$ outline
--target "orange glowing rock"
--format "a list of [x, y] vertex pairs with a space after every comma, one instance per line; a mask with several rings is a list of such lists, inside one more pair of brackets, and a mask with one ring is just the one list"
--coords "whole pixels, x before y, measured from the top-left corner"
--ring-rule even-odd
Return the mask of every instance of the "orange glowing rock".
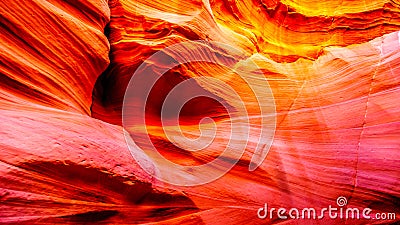
[[109, 11], [106, 1], [75, 1], [71, 3], [60, 1], [52, 1], [37, 0], [28, 2], [24, 1], [1, 2], [1, 49], [2, 95], [12, 101], [15, 95], [27, 101], [69, 111], [75, 111], [89, 114], [93, 86], [98, 76], [107, 66], [109, 62], [108, 56], [109, 44], [103, 32], [104, 28], [109, 21]]
[[[266, 203], [271, 207], [298, 208], [335, 206], [338, 196], [345, 196], [349, 207], [371, 208], [374, 213], [400, 212], [400, 104], [400, 8], [398, 2], [385, 0], [363, 1], [324, 1], [260, 0], [165, 1], [157, 0], [64, 1], [56, 0], [8, 1], [0, 0], [0, 43], [0, 116], [3, 123], [0, 127], [0, 223], [8, 224], [101, 223], [211, 224], [311, 223], [316, 221], [267, 218], [261, 221], [256, 211]], [[193, 166], [213, 160], [231, 139], [224, 123], [229, 116], [220, 103], [226, 101], [234, 108], [236, 102], [220, 88], [202, 82], [185, 91], [203, 90], [213, 94], [215, 99], [197, 98], [185, 105], [178, 119], [186, 135], [201, 135], [200, 129], [211, 129], [208, 124], [198, 127], [202, 118], [210, 116], [220, 130], [214, 142], [206, 151], [188, 152], [177, 143], [167, 138], [160, 116], [163, 100], [174, 87], [189, 78], [212, 77], [225, 82], [242, 97], [253, 123], [261, 126], [264, 115], [256, 106], [255, 97], [238, 76], [237, 70], [252, 74], [260, 70], [268, 82], [274, 97], [276, 112], [276, 128], [273, 141], [267, 157], [255, 171], [248, 170], [257, 145], [264, 140], [257, 139], [262, 129], [252, 128], [249, 139], [244, 135], [235, 139], [248, 143], [244, 154], [230, 172], [213, 182], [193, 187], [176, 186], [156, 180], [157, 175], [170, 169], [142, 153], [140, 147], [128, 149], [125, 137], [130, 127], [122, 127], [122, 109], [126, 88], [137, 68], [152, 54], [174, 44], [198, 40], [215, 41], [243, 51], [242, 55], [222, 51], [214, 46], [209, 47], [211, 54], [205, 56], [189, 44], [181, 52], [191, 52], [193, 57], [214, 57], [222, 61], [236, 60], [235, 70], [205, 62], [192, 62], [175, 67], [164, 74], [149, 97], [146, 107], [147, 133], [159, 152], [168, 159], [182, 165]], [[343, 224], [344, 220], [325, 217], [320, 223]], [[383, 221], [348, 220], [347, 223], [362, 224]], [[161, 67], [167, 67], [169, 62], [156, 61], [148, 63]], [[399, 215], [391, 223], [399, 223]], [[258, 68], [249, 66], [252, 60]], [[135, 159], [129, 151], [134, 151]]]

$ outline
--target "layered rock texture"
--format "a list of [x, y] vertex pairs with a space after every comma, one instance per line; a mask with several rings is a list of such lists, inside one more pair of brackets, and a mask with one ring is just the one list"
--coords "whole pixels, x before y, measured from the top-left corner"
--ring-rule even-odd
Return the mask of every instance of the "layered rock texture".
[[[140, 223], [169, 224], [397, 224], [400, 220], [400, 3], [395, 0], [352, 1], [234, 0], [163, 0], [16, 0], [10, 1], [0, 0], [0, 147], [0, 224], [136, 224]], [[122, 122], [122, 109], [125, 91], [134, 72], [152, 54], [174, 44], [198, 40], [219, 42], [244, 51], [236, 68], [253, 72], [247, 61], [254, 62], [267, 80], [274, 96], [276, 112], [276, 131], [267, 157], [255, 171], [247, 171], [261, 130], [254, 128], [248, 136], [239, 137], [248, 143], [242, 157], [230, 172], [213, 182], [193, 187], [176, 186], [157, 180], [155, 174], [169, 169], [159, 166], [138, 149], [127, 149]], [[250, 115], [259, 115], [253, 120], [257, 124], [264, 115], [252, 105], [251, 91], [231, 70], [212, 63], [193, 62], [175, 67], [164, 74], [146, 105], [149, 128], [147, 132], [157, 149], [168, 159], [186, 166], [203, 164], [218, 156], [230, 138], [223, 129], [208, 150], [189, 153], [165, 136], [159, 116], [163, 101], [171, 89], [186, 79], [209, 76], [226, 82], [243, 98]], [[339, 196], [347, 197], [347, 207], [372, 208], [371, 217], [379, 213], [397, 213], [396, 219], [388, 220], [347, 219], [343, 218], [302, 219], [257, 218], [257, 210], [266, 203], [272, 208], [313, 207], [317, 209], [335, 205]], [[200, 118], [211, 117], [217, 125], [230, 116], [218, 101], [198, 97], [184, 106], [179, 119], [185, 130], [198, 131]], [[212, 92], [218, 100], [229, 102], [229, 97], [203, 83], [194, 88]], [[238, 57], [234, 54], [209, 46], [210, 51], [222, 61]], [[189, 46], [181, 51], [193, 52], [194, 57], [203, 55]], [[166, 62], [146, 62], [163, 67]], [[137, 160], [146, 165], [146, 171], [138, 165]], [[136, 161], [130, 151], [136, 152]]]

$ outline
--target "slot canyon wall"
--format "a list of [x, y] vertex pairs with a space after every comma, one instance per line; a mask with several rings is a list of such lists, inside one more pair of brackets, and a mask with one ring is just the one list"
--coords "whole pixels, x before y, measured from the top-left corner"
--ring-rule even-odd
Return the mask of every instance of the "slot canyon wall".
[[[346, 196], [348, 207], [371, 208], [374, 214], [396, 212], [397, 218], [383, 223], [397, 224], [400, 219], [400, 1], [394, 0], [351, 1], [277, 0], [49, 0], [0, 0], [0, 148], [0, 224], [136, 224], [140, 223], [167, 224], [383, 224], [378, 220], [335, 219], [305, 220], [269, 218], [261, 220], [256, 211], [266, 203], [271, 207], [299, 208], [336, 206], [338, 196]], [[212, 55], [216, 61], [233, 62], [234, 69], [204, 61], [190, 62], [173, 67], [160, 77], [146, 104], [147, 133], [154, 147], [167, 159], [184, 166], [201, 165], [218, 157], [232, 137], [227, 134], [232, 128], [223, 124], [231, 119], [223, 102], [234, 108], [243, 102], [235, 102], [223, 87], [198, 82], [185, 92], [198, 90], [212, 94], [214, 98], [194, 98], [183, 107], [178, 119], [186, 134], [201, 135], [199, 123], [203, 117], [211, 118], [218, 131], [213, 144], [204, 151], [188, 152], [166, 136], [160, 116], [163, 101], [171, 90], [180, 83], [191, 78], [212, 77], [229, 85], [244, 102], [253, 126], [248, 135], [236, 135], [235, 140], [246, 143], [244, 152], [230, 171], [220, 178], [205, 184], [190, 187], [169, 184], [156, 178], [160, 171], [168, 171], [168, 165], [160, 165], [141, 150], [142, 145], [128, 147], [123, 121], [124, 96], [133, 75], [143, 63], [161, 68], [167, 67], [169, 62], [145, 61], [155, 53], [179, 43], [190, 43], [180, 50], [201, 58]], [[237, 75], [237, 69], [251, 75], [256, 72], [250, 61], [267, 81], [274, 100], [275, 124], [268, 154], [256, 170], [248, 171], [256, 148], [261, 141], [263, 112], [256, 107], [258, 98]], [[190, 45], [198, 40], [225, 44], [242, 51], [240, 55], [206, 44], [208, 55]], [[255, 87], [263, 80], [253, 80]], [[175, 51], [169, 57], [179, 57]]]

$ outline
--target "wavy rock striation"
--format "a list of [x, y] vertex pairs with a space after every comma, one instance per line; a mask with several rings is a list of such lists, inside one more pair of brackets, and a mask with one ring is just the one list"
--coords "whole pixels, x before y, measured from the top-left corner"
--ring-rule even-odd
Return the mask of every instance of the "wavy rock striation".
[[[400, 107], [398, 101], [400, 97], [400, 3], [394, 0], [354, 1], [317, 1], [267, 0], [239, 1], [223, 0], [183, 1], [139, 0], [81, 1], [33, 0], [27, 1], [0, 1], [0, 81], [0, 114], [3, 124], [0, 128], [0, 222], [5, 224], [102, 223], [206, 224], [314, 223], [312, 220], [281, 220], [276, 217], [262, 221], [257, 216], [257, 210], [266, 203], [272, 208], [310, 207], [321, 208], [336, 204], [337, 196], [346, 196], [348, 207], [373, 208], [373, 214], [383, 212], [399, 212], [400, 186]], [[267, 80], [274, 96], [276, 111], [276, 131], [269, 154], [257, 170], [249, 172], [248, 167], [259, 139], [260, 129], [251, 130], [249, 139], [244, 136], [236, 139], [248, 143], [243, 156], [228, 174], [213, 182], [189, 188], [169, 185], [153, 178], [161, 171], [168, 171], [168, 165], [158, 165], [140, 151], [133, 149], [152, 173], [146, 173], [131, 156], [125, 142], [121, 124], [123, 99], [128, 83], [136, 69], [152, 54], [174, 44], [196, 40], [216, 41], [244, 51], [241, 56], [210, 46], [211, 55], [219, 61], [238, 60], [235, 69], [253, 74], [257, 71], [248, 62], [254, 62]], [[199, 121], [206, 116], [214, 119], [218, 132], [214, 144], [205, 151], [188, 152], [166, 137], [160, 122], [160, 113], [163, 101], [173, 87], [189, 78], [212, 77], [226, 82], [244, 99], [253, 123], [262, 125], [263, 116], [256, 106], [256, 99], [234, 70], [207, 62], [192, 62], [175, 67], [162, 76], [146, 105], [148, 133], [154, 145], [166, 158], [183, 165], [199, 165], [215, 159], [231, 139], [224, 123], [230, 118], [220, 103], [225, 101], [234, 107], [237, 102], [218, 87], [199, 83], [192, 88], [213, 94], [218, 101], [199, 97], [186, 104], [179, 117], [185, 134], [199, 134]], [[379, 221], [332, 219], [326, 217], [320, 222], [326, 224], [350, 224], [383, 223]], [[189, 45], [182, 50], [201, 58], [205, 55]], [[168, 62], [149, 62], [160, 67], [168, 66]], [[399, 223], [399, 214], [396, 220], [384, 222]]]

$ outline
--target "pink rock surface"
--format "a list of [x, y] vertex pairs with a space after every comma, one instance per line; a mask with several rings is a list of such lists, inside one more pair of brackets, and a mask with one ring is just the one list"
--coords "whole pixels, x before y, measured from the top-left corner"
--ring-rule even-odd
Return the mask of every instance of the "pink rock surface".
[[[0, 1], [0, 119], [0, 223], [5, 224], [70, 224], [131, 224], [135, 223], [174, 224], [366, 224], [400, 223], [400, 62], [399, 5], [394, 1], [373, 1], [365, 2], [343, 1], [335, 7], [334, 1], [308, 3], [304, 1], [140, 1], [117, 0], [103, 1], [55, 1]], [[253, 129], [249, 138], [242, 137], [248, 144], [244, 155], [230, 172], [213, 182], [193, 187], [174, 186], [155, 179], [161, 171], [170, 171], [167, 165], [158, 165], [138, 149], [128, 149], [121, 123], [121, 110], [126, 87], [133, 73], [144, 60], [155, 52], [175, 43], [196, 39], [221, 42], [245, 50], [247, 59], [254, 61], [267, 78], [275, 99], [277, 120], [275, 135], [268, 156], [258, 169], [249, 173], [248, 167], [261, 130]], [[154, 94], [148, 106], [154, 119], [148, 132], [160, 152], [169, 159], [184, 165], [196, 165], [216, 158], [230, 137], [224, 134], [229, 130], [215, 119], [221, 129], [215, 145], [203, 152], [188, 154], [167, 139], [160, 125], [157, 113], [168, 90], [186, 78], [209, 76], [226, 81], [246, 100], [251, 115], [258, 115], [248, 89], [226, 69], [204, 62], [186, 64], [169, 71], [158, 87], [161, 91]], [[304, 220], [269, 218], [262, 220], [257, 217], [257, 210], [267, 202], [269, 207], [299, 208], [336, 206], [338, 196], [347, 197], [347, 207], [371, 208], [374, 213], [397, 213], [396, 220], [370, 220], [338, 219]], [[199, 117], [225, 118], [226, 114], [215, 102], [201, 99], [186, 105], [181, 121], [190, 130], [198, 129]], [[221, 61], [235, 55], [220, 55]], [[258, 124], [263, 114], [251, 121]], [[227, 97], [220, 92], [214, 92], [222, 99]], [[152, 173], [146, 173], [136, 160]], [[209, 92], [211, 87], [199, 85]], [[135, 151], [136, 161], [129, 151]]]

